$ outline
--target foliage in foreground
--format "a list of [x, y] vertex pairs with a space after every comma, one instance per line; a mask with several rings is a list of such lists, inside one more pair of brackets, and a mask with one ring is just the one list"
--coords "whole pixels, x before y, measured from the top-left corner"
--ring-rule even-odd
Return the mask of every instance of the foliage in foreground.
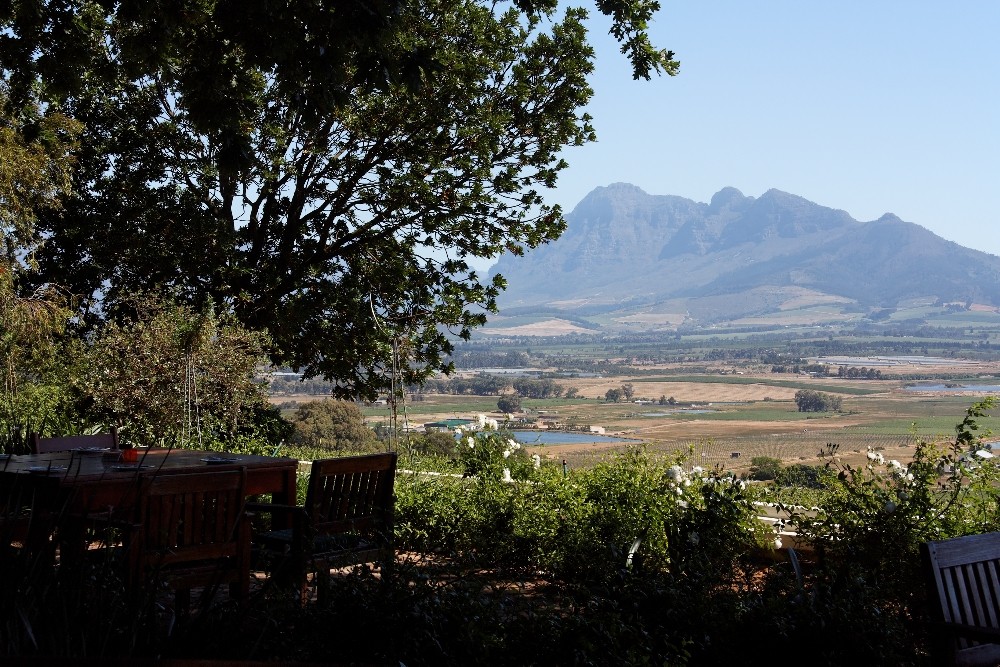
[[[11, 654], [300, 660], [420, 665], [498, 664], [670, 665], [773, 664], [775, 651], [819, 665], [927, 665], [927, 614], [917, 550], [921, 541], [1000, 529], [996, 490], [999, 472], [976, 436], [976, 420], [994, 405], [990, 400], [972, 407], [947, 448], [921, 442], [910, 465], [886, 460], [873, 450], [865, 467], [830, 466], [840, 473], [828, 479], [818, 516], [800, 512], [792, 518], [810, 545], [797, 571], [770, 548], [774, 535], [755, 517], [764, 487], [693, 467], [683, 458], [654, 459], [641, 449], [628, 449], [588, 470], [568, 471], [535, 462], [499, 431], [467, 435], [456, 443], [454, 475], [402, 472], [397, 479], [397, 549], [401, 560], [391, 575], [378, 576], [367, 566], [335, 578], [331, 605], [299, 608], [277, 581], [267, 579], [246, 609], [239, 611], [224, 605], [165, 630], [163, 609], [130, 616], [111, 578], [92, 571], [75, 580], [62, 571], [54, 582], [39, 576], [44, 570], [3, 570], [10, 591], [1, 608], [0, 643]], [[87, 611], [100, 600], [100, 628]], [[108, 632], [106, 619], [117, 619], [119, 630]]]

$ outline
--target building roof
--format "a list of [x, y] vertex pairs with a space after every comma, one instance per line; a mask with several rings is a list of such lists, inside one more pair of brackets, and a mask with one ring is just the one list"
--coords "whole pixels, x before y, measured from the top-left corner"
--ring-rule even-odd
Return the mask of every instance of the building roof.
[[435, 422], [425, 423], [423, 427], [442, 428], [447, 428], [451, 429], [473, 423], [473, 420], [467, 419], [449, 419]]

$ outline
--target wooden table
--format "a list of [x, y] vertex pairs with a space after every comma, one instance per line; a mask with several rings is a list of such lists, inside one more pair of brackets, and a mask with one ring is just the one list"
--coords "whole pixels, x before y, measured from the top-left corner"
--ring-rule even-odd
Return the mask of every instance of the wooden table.
[[[181, 449], [138, 449], [138, 461], [130, 467], [116, 460], [114, 453], [74, 451], [14, 456], [0, 460], [0, 479], [8, 486], [20, 486], [28, 490], [58, 489], [65, 508], [77, 513], [127, 509], [133, 505], [139, 485], [138, 480], [146, 475], [192, 473], [210, 470], [246, 468], [246, 492], [248, 496], [271, 493], [273, 502], [294, 505], [296, 501], [296, 474], [298, 462], [291, 458], [233, 454]], [[208, 462], [212, 457], [232, 457], [231, 463]]]

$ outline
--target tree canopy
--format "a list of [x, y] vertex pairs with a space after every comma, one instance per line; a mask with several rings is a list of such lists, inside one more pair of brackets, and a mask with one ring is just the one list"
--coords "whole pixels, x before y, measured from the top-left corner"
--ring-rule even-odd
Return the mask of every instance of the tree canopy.
[[355, 451], [368, 451], [376, 446], [375, 433], [365, 425], [364, 417], [359, 407], [351, 402], [332, 400], [322, 400], [303, 403], [296, 409], [292, 422], [295, 428], [292, 438], [293, 442], [300, 445], [325, 449]]
[[[374, 397], [398, 367], [408, 383], [447, 368], [451, 341], [483, 323], [505, 281], [478, 275], [468, 260], [522, 252], [558, 237], [565, 225], [559, 208], [546, 205], [539, 189], [552, 187], [565, 164], [559, 151], [595, 139], [589, 116], [580, 111], [591, 97], [592, 50], [587, 41], [584, 9], [570, 8], [557, 20], [555, 0], [519, 0], [508, 10], [474, 0], [390, 0], [350, 3], [183, 0], [179, 3], [44, 1], [9, 3], [0, 15], [0, 73], [13, 105], [55, 110], [83, 124], [70, 198], [60, 211], [37, 210], [37, 238], [44, 238], [35, 283], [56, 282], [80, 296], [81, 309], [90, 319], [127, 314], [128, 295], [153, 287], [199, 308], [211, 301], [249, 328], [270, 333], [272, 361], [336, 381], [336, 395]], [[645, 25], [659, 4], [647, 0], [598, 1], [639, 78], [677, 70], [671, 53], [652, 48]]]
[[831, 394], [810, 390], [800, 390], [795, 393], [794, 398], [799, 412], [825, 412], [830, 411], [839, 412], [842, 408], [842, 398]]

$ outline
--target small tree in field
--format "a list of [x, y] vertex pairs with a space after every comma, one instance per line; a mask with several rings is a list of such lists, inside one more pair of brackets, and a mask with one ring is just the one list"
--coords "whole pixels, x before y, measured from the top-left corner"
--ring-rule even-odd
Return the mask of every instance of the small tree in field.
[[795, 393], [794, 399], [799, 412], [817, 412], [840, 411], [842, 407], [842, 400], [840, 397], [812, 390], [800, 390]]
[[497, 407], [500, 412], [507, 413], [513, 413], [520, 412], [522, 408], [521, 403], [521, 397], [516, 394], [504, 394], [497, 400]]

